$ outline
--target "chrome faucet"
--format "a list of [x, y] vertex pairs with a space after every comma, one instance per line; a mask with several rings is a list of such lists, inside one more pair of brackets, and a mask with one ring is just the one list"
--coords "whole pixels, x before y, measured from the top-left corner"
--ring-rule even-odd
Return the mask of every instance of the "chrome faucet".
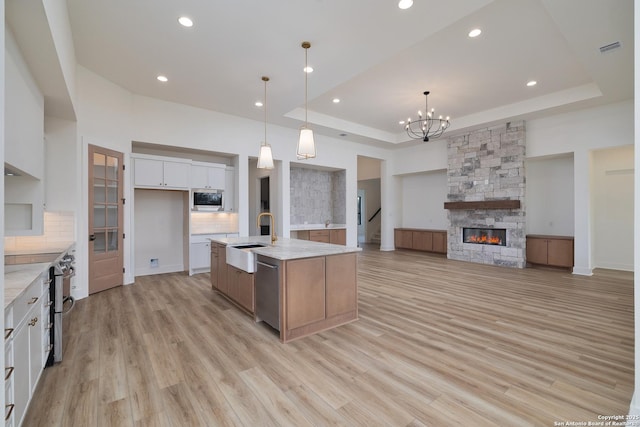
[[273, 214], [269, 212], [263, 212], [258, 215], [257, 220], [257, 226], [259, 229], [261, 225], [260, 222], [261, 217], [265, 216], [269, 216], [270, 218], [271, 240], [272, 245], [277, 239], [277, 237], [275, 233], [275, 222]]

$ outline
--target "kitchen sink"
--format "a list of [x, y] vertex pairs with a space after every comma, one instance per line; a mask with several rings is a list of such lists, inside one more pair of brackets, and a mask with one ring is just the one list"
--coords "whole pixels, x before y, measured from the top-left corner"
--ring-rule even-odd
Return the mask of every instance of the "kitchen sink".
[[239, 269], [249, 273], [254, 273], [256, 269], [255, 255], [252, 249], [269, 246], [267, 244], [255, 243], [242, 243], [244, 244], [227, 245], [226, 250], [226, 258], [227, 264], [231, 265]]

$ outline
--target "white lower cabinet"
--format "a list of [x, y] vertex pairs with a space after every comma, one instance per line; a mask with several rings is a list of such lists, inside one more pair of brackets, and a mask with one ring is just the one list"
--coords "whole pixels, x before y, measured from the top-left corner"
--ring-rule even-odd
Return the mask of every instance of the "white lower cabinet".
[[[13, 406], [11, 415], [4, 423], [8, 426], [19, 426], [21, 423], [45, 364], [47, 350], [49, 346], [48, 313], [49, 292], [48, 275], [46, 271], [24, 291], [25, 297], [19, 297], [12, 303], [13, 321], [16, 327], [5, 341], [5, 377], [9, 376], [5, 381], [5, 418]], [[9, 334], [8, 329], [5, 334]]]
[[194, 273], [204, 270], [209, 271], [210, 267], [210, 242], [199, 242], [197, 243], [190, 243], [190, 268], [193, 274]]

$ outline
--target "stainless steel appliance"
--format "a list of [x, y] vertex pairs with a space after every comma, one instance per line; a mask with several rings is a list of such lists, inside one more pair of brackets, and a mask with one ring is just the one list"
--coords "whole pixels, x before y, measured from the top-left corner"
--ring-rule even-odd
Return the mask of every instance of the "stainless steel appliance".
[[263, 321], [278, 331], [280, 330], [280, 262], [272, 258], [258, 255], [256, 261], [255, 284], [255, 315], [256, 321]]
[[219, 211], [223, 210], [223, 200], [224, 190], [193, 190], [193, 210], [204, 211]]
[[53, 352], [49, 357], [47, 361], [47, 367], [56, 362], [62, 361], [63, 337], [63, 327], [62, 316], [72, 309], [75, 301], [71, 294], [71, 281], [75, 274], [75, 258], [74, 254], [75, 250], [71, 249], [70, 251], [62, 255], [53, 265], [50, 270], [51, 285], [50, 288], [50, 299], [52, 302], [50, 316], [50, 321], [53, 325], [53, 333], [50, 338], [53, 348]]

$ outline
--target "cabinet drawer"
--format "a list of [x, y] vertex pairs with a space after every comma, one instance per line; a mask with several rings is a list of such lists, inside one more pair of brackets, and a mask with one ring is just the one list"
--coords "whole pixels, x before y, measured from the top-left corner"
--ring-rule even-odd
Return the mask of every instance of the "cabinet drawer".
[[18, 326], [27, 313], [32, 307], [39, 302], [42, 295], [42, 275], [41, 277], [28, 286], [24, 293], [14, 300], [13, 305], [13, 323], [14, 327]]
[[330, 241], [330, 235], [329, 230], [310, 230], [309, 233], [309, 238], [311, 241], [329, 243]]

